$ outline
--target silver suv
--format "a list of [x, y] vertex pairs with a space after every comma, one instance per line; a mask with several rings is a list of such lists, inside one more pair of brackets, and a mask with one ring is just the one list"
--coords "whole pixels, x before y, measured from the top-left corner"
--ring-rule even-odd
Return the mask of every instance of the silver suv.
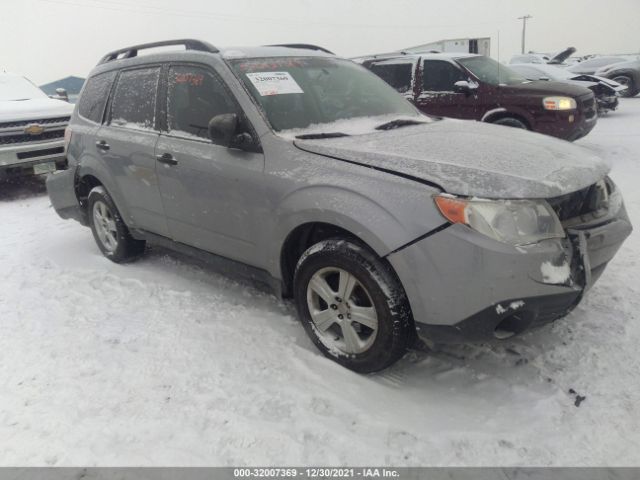
[[[632, 229], [619, 192], [607, 175], [608, 167], [586, 149], [538, 134], [465, 121], [436, 119], [425, 116], [378, 77], [357, 64], [336, 57], [318, 47], [304, 45], [219, 49], [201, 41], [183, 40], [130, 47], [107, 54], [88, 78], [70, 122], [67, 150], [69, 169], [49, 177], [47, 184], [53, 206], [62, 218], [74, 218], [90, 226], [100, 250], [114, 262], [125, 262], [142, 254], [146, 244], [162, 245], [238, 271], [295, 300], [301, 322], [314, 343], [328, 357], [357, 372], [370, 372], [385, 368], [401, 357], [418, 336], [432, 343], [504, 338], [567, 315], [601, 273]], [[138, 56], [144, 48], [180, 44], [185, 50]]]

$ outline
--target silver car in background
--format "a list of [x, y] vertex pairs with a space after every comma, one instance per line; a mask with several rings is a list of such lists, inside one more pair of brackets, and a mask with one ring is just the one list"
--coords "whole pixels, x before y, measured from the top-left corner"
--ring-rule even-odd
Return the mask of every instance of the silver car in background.
[[[69, 169], [51, 176], [46, 183], [57, 214], [88, 224], [102, 253], [115, 262], [126, 262], [143, 253], [147, 244], [166, 246], [265, 283], [285, 297], [293, 297], [305, 331], [324, 355], [357, 372], [370, 372], [386, 368], [402, 356], [418, 336], [430, 342], [461, 342], [505, 338], [564, 316], [576, 306], [632, 230], [619, 191], [607, 175], [608, 167], [590, 152], [570, 143], [525, 131], [465, 121], [435, 119], [424, 115], [383, 81], [360, 66], [309, 45], [219, 49], [195, 39], [134, 46], [107, 54], [89, 76], [71, 120], [67, 145]], [[145, 48], [181, 44], [186, 50], [137, 56]]]

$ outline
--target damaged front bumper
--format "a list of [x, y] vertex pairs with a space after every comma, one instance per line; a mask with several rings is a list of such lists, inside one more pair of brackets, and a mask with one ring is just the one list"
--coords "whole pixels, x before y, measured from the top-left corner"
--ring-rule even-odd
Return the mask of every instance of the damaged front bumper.
[[632, 230], [624, 205], [620, 204], [614, 213], [586, 223], [566, 229], [567, 238], [548, 240], [523, 247], [516, 247], [498, 242], [459, 224], [452, 225], [445, 229], [387, 257], [403, 283], [409, 300], [420, 337], [428, 341], [438, 343], [452, 343], [507, 338], [533, 327], [549, 323], [566, 315], [579, 303], [585, 293], [598, 278]]

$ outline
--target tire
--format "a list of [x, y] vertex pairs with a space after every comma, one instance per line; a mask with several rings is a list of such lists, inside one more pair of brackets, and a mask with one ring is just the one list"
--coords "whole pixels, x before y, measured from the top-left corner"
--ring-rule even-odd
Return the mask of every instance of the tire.
[[626, 98], [630, 98], [636, 96], [640, 91], [631, 77], [627, 75], [619, 75], [612, 78], [612, 80], [627, 86], [627, 89], [621, 92], [619, 96]]
[[[294, 277], [294, 297], [299, 317], [308, 335], [317, 347], [325, 356], [358, 373], [368, 373], [382, 370], [400, 359], [415, 338], [415, 329], [405, 292], [392, 269], [369, 250], [348, 240], [334, 238], [317, 243], [304, 252], [297, 264]], [[345, 298], [339, 298], [346, 293]]]
[[87, 211], [90, 226], [95, 240], [104, 256], [116, 263], [122, 263], [130, 261], [139, 256], [144, 252], [146, 241], [134, 240], [122, 219], [112, 199], [102, 185], [94, 188], [89, 193]]
[[490, 123], [500, 125], [528, 130], [528, 126], [521, 120], [517, 118], [513, 117], [504, 117], [496, 120]]

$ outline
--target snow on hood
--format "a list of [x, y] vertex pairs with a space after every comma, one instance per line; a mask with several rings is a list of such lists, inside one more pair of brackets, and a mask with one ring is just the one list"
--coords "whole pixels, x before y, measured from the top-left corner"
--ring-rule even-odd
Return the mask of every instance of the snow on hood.
[[489, 198], [551, 198], [584, 188], [603, 178], [611, 168], [589, 150], [565, 141], [518, 129], [461, 120], [443, 120], [431, 124], [407, 127], [364, 135], [317, 140], [295, 140], [295, 145], [302, 150], [398, 172], [438, 184], [448, 193]]
[[70, 116], [74, 109], [74, 105], [62, 100], [47, 98], [35, 98], [31, 99], [18, 101], [0, 101], [0, 122], [27, 120], [33, 119], [34, 120], [67, 116]]

